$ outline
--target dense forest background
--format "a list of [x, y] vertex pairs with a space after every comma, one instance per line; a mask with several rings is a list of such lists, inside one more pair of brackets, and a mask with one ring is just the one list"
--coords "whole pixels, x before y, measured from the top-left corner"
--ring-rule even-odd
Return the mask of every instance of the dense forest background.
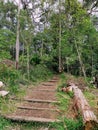
[[81, 3], [76, 0], [46, 0], [6, 0], [7, 1], [1, 0], [0, 3], [0, 80], [7, 83], [12, 83], [17, 82], [17, 78], [21, 79], [30, 80], [34, 81], [39, 78], [45, 78], [53, 72], [62, 72], [64, 71], [78, 76], [78, 75], [86, 77], [92, 77], [98, 73], [98, 15], [96, 15], [98, 2], [95, 0], [94, 1], [86, 0]]
[[[0, 130], [10, 129], [25, 130], [51, 130], [55, 129], [58, 130], [83, 130], [81, 129], [89, 130], [94, 127], [94, 130], [98, 130], [98, 62], [98, 0], [0, 0], [0, 95]], [[55, 123], [50, 123], [50, 120]], [[94, 111], [95, 115], [91, 112]], [[54, 122], [58, 117], [58, 120]]]

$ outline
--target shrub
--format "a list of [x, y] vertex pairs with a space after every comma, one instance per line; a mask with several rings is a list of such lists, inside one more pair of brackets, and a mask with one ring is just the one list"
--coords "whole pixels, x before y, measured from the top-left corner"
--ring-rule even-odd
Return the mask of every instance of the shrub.
[[20, 76], [19, 72], [13, 68], [8, 67], [5, 65], [0, 65], [0, 79], [3, 83], [4, 81], [4, 83], [8, 88], [10, 91], [10, 92], [14, 93], [18, 91], [18, 84], [16, 84], [16, 83]]
[[5, 130], [5, 128], [6, 128], [10, 125], [10, 121], [7, 120], [1, 117], [0, 118], [0, 130]]
[[49, 126], [55, 128], [57, 129], [55, 130], [83, 130], [83, 123], [82, 118], [77, 119], [79, 120], [68, 119], [64, 117], [64, 118], [60, 120], [62, 121], [57, 123], [53, 123]]
[[52, 76], [52, 72], [44, 65], [38, 64], [40, 65], [36, 65], [30, 72], [30, 80], [34, 81], [39, 80], [45, 80], [51, 76]]

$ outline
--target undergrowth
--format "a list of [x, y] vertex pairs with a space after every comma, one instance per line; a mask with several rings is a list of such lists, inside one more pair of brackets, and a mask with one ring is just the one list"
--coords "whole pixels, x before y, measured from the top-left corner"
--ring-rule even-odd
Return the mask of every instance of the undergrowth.
[[13, 101], [9, 99], [7, 98], [9, 97], [0, 97], [0, 113], [5, 114], [11, 113], [15, 111], [16, 107], [15, 106], [15, 101]]
[[70, 97], [69, 95], [65, 94], [62, 92], [58, 92], [57, 97], [59, 101], [59, 102], [58, 106], [61, 111], [64, 110], [64, 111], [68, 110], [70, 103], [71, 98]]
[[10, 121], [5, 119], [2, 117], [0, 117], [0, 130], [8, 130], [8, 127], [10, 127], [11, 123]]
[[87, 91], [85, 91], [84, 94], [86, 98], [87, 98], [89, 103], [91, 107], [94, 107], [94, 105], [97, 109], [97, 103], [96, 96], [94, 94]]
[[13, 93], [14, 94], [18, 92], [19, 90], [19, 84], [17, 82], [20, 76], [20, 75], [19, 71], [18, 71], [13, 68], [8, 67], [5, 65], [0, 65], [0, 81], [1, 81], [5, 84], [5, 88], [3, 88], [9, 90], [11, 94]]
[[66, 81], [67, 83], [68, 75], [67, 78], [65, 73], [64, 73], [60, 75], [60, 82], [59, 82], [57, 95], [59, 102], [58, 106], [61, 113], [61, 115], [64, 115], [62, 116], [64, 117], [60, 118], [60, 122], [54, 123], [51, 124], [51, 127], [55, 128], [57, 130], [83, 130], [83, 122], [81, 117], [80, 117], [77, 119], [72, 119], [67, 117], [68, 111], [69, 113], [70, 105], [72, 105], [72, 99], [74, 95], [74, 94], [73, 92], [69, 92], [65, 93], [67, 92], [62, 92], [62, 88], [65, 87], [67, 87]]
[[56, 122], [51, 124], [50, 127], [55, 128], [57, 130], [83, 130], [83, 122], [81, 117], [78, 118], [78, 120], [70, 119], [69, 119], [65, 117], [64, 117], [60, 119], [62, 121], [60, 122]]
[[51, 77], [52, 76], [52, 72], [44, 65], [38, 64], [40, 65], [37, 65], [31, 69], [30, 74], [30, 80], [33, 82], [44, 81]]
[[36, 130], [43, 129], [44, 130], [45, 128], [49, 128], [50, 125], [48, 123], [44, 124], [46, 123], [31, 122], [26, 123], [28, 122], [12, 122], [9, 120], [7, 120], [2, 117], [0, 117], [0, 130]]
[[22, 70], [16, 70], [15, 68], [7, 67], [6, 65], [2, 65], [1, 63], [0, 68], [0, 81], [1, 81], [5, 84], [5, 88], [3, 88], [11, 92], [10, 93], [10, 94], [15, 95], [20, 92], [21, 89], [20, 84], [24, 85], [22, 86], [29, 85], [31, 83], [32, 85], [32, 83], [44, 81], [51, 77], [52, 77], [52, 72], [44, 65], [40, 65], [40, 64], [35, 66], [30, 69], [30, 76], [28, 81], [27, 73], [20, 71]]

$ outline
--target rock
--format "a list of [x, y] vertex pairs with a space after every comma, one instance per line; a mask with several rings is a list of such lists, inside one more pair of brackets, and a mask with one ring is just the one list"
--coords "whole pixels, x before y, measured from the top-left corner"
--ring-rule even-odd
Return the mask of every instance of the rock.
[[3, 97], [7, 95], [9, 92], [10, 91], [0, 91], [0, 96], [4, 96]]
[[46, 130], [50, 130], [47, 128], [43, 129]]
[[0, 81], [0, 88], [4, 85], [2, 81]]

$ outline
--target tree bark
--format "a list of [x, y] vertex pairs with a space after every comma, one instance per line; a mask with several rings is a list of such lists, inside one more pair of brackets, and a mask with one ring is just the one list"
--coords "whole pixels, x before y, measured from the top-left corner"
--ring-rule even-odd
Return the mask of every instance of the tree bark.
[[15, 64], [16, 69], [18, 69], [19, 63], [19, 39], [20, 25], [19, 17], [20, 13], [20, 0], [19, 0], [18, 9], [17, 23], [17, 30], [16, 43], [16, 66]]
[[29, 45], [27, 43], [27, 69], [28, 81], [30, 78], [30, 66], [29, 61], [30, 63], [30, 59], [29, 56], [30, 58], [29, 53]]
[[59, 72], [62, 72], [62, 67], [61, 54], [61, 0], [59, 0]]
[[[82, 115], [85, 128], [85, 130], [90, 130], [94, 129], [97, 124], [98, 127], [98, 120], [91, 109], [89, 105], [82, 92], [77, 86], [74, 85], [76, 84], [71, 83], [70, 86], [72, 90], [74, 93], [74, 105], [77, 111], [78, 110]], [[70, 92], [70, 89], [69, 90]]]
[[[30, 61], [30, 53], [29, 55], [30, 51], [29, 48], [30, 50], [29, 46], [30, 47], [26, 40], [24, 38], [21, 32], [21, 37], [22, 37], [24, 42], [26, 45], [27, 57], [27, 71], [28, 81], [30, 78], [30, 63], [29, 65]], [[31, 37], [30, 39], [30, 44], [31, 42]]]
[[85, 79], [85, 81], [87, 81], [86, 78], [86, 74], [83, 62], [81, 58], [81, 54], [77, 45], [76, 41], [75, 40], [75, 45], [78, 56], [79, 61], [81, 68], [81, 69], [83, 73], [83, 75]]

